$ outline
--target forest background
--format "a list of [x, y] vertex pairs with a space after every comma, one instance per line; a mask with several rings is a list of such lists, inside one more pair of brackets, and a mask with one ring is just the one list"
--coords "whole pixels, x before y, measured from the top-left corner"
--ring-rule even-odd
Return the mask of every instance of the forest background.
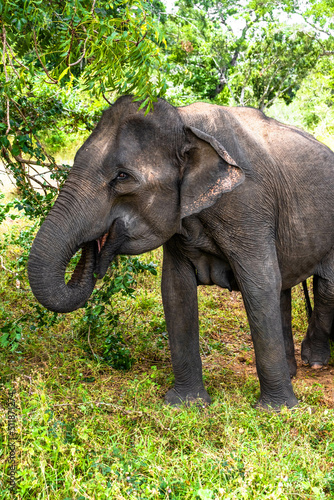
[[[196, 499], [237, 498], [334, 498], [334, 450], [332, 361], [328, 371], [319, 376], [299, 368], [302, 375], [295, 383], [295, 390], [301, 402], [300, 411], [278, 415], [259, 414], [251, 406], [258, 396], [254, 357], [247, 320], [240, 295], [215, 290], [200, 290], [201, 338], [206, 383], [216, 403], [209, 409], [189, 408], [177, 413], [161, 406], [161, 397], [173, 381], [159, 288], [161, 251], [136, 258], [121, 257], [99, 284], [84, 309], [68, 316], [53, 314], [36, 303], [30, 291], [25, 268], [32, 241], [67, 176], [76, 151], [92, 131], [102, 113], [120, 94], [132, 93], [149, 113], [157, 97], [163, 97], [176, 106], [200, 100], [216, 104], [253, 106], [282, 121], [305, 129], [334, 150], [334, 9], [332, 1], [268, 0], [182, 0], [167, 8], [162, 2], [81, 0], [65, 1], [0, 1], [1, 56], [0, 67], [0, 153], [1, 157], [0, 212], [0, 357], [3, 409], [14, 389], [17, 406], [17, 462], [15, 490], [10, 483], [8, 458], [10, 447], [4, 412], [0, 414], [0, 498], [69, 498], [192, 498]], [[301, 340], [307, 326], [301, 290], [294, 290], [294, 330], [297, 343]], [[69, 266], [69, 275], [79, 256], [75, 256]]]

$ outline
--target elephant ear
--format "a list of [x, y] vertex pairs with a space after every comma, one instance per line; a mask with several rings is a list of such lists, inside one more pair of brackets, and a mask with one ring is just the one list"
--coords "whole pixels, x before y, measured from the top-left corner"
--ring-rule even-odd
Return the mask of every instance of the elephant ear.
[[187, 127], [186, 132], [188, 141], [186, 151], [188, 159], [184, 171], [181, 187], [181, 218], [197, 213], [213, 205], [222, 194], [231, 191], [244, 181], [245, 176], [243, 171], [220, 143], [213, 137], [194, 127]]

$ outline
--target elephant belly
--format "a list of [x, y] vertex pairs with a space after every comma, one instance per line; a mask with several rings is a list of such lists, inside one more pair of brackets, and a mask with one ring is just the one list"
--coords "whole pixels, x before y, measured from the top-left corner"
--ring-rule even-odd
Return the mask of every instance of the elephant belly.
[[218, 257], [202, 252], [197, 257], [192, 256], [191, 260], [196, 270], [197, 284], [200, 285], [216, 285], [222, 288], [226, 288], [231, 291], [238, 289], [233, 272], [227, 261], [225, 261]]

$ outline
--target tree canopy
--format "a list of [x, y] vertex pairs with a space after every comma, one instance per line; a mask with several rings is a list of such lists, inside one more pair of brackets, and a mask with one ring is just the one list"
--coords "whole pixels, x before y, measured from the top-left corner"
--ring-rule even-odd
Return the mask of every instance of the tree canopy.
[[[197, 100], [205, 100], [219, 104], [250, 105], [267, 111], [278, 99], [289, 105], [298, 99], [307, 82], [322, 83], [324, 102], [328, 109], [332, 106], [334, 37], [333, 6], [330, 0], [304, 2], [285, 0], [179, 0], [173, 12], [169, 14], [161, 1], [121, 0], [112, 1], [92, 0], [49, 1], [35, 0], [6, 0], [0, 4], [1, 44], [0, 79], [0, 102], [1, 156], [7, 170], [13, 175], [22, 196], [20, 207], [32, 216], [46, 213], [68, 171], [68, 166], [54, 160], [54, 154], [60, 147], [68, 144], [69, 137], [76, 132], [84, 137], [95, 125], [103, 108], [109, 105], [118, 95], [132, 93], [149, 112], [158, 96], [164, 96], [173, 104], [184, 104]], [[307, 128], [323, 118], [324, 112], [318, 113], [319, 105], [312, 98], [313, 107], [307, 106], [308, 114], [304, 121]]]
[[[327, 57], [333, 53], [333, 36], [329, 32], [325, 38], [320, 21], [324, 19], [323, 15], [312, 22], [313, 16], [310, 11], [301, 13], [297, 3], [293, 4], [288, 0], [270, 1], [265, 2], [256, 0], [244, 1], [180, 0], [177, 4], [179, 8], [174, 18], [170, 15], [166, 25], [166, 32], [168, 59], [170, 63], [168, 77], [175, 85], [182, 88], [184, 96], [188, 95], [189, 99], [198, 98], [213, 100], [221, 104], [251, 105], [263, 110], [270, 106], [278, 98], [282, 98], [287, 103], [291, 102], [302, 81], [314, 68], [320, 58]], [[293, 21], [288, 17], [292, 14], [299, 14], [298, 19]]]
[[[97, 119], [96, 112], [100, 112], [102, 97], [109, 103], [108, 95], [111, 91], [115, 94], [132, 93], [149, 109], [157, 95], [164, 92], [164, 80], [161, 75], [162, 56], [161, 49], [164, 40], [157, 22], [154, 17], [154, 11], [159, 4], [142, 2], [138, 0], [124, 1], [78, 0], [64, 1], [52, 0], [48, 2], [28, 0], [24, 2], [13, 0], [0, 3], [1, 47], [0, 86], [1, 90], [0, 139], [1, 155], [6, 167], [14, 176], [17, 184], [26, 200], [26, 207], [38, 209], [44, 196], [44, 201], [51, 201], [58, 187], [52, 180], [63, 180], [66, 175], [67, 168], [56, 164], [45, 143], [46, 131], [61, 125], [67, 130], [80, 128], [92, 129]], [[38, 176], [40, 166], [44, 166], [52, 177], [51, 181]], [[43, 196], [32, 189], [37, 183], [42, 190]]]

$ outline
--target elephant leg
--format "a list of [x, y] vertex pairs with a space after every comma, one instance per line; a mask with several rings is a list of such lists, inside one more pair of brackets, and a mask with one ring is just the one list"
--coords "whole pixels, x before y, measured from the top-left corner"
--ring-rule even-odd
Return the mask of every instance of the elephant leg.
[[243, 262], [241, 258], [235, 263], [235, 272], [243, 297], [253, 339], [257, 371], [260, 383], [261, 394], [257, 406], [279, 410], [282, 406], [293, 407], [299, 402], [293, 392], [286, 354], [282, 323], [281, 306], [281, 277], [275, 250], [268, 255], [268, 247], [259, 254], [266, 256], [261, 259], [257, 258], [251, 259], [249, 253]]
[[281, 292], [281, 300], [280, 304], [281, 308], [281, 313], [282, 325], [284, 341], [286, 356], [287, 361], [291, 378], [295, 377], [297, 370], [297, 365], [295, 357], [295, 352], [293, 339], [291, 319], [291, 289], [288, 289]]
[[169, 339], [169, 343], [175, 380], [175, 386], [168, 391], [165, 397], [166, 403], [173, 405], [190, 402], [201, 399], [210, 404], [211, 400], [203, 385], [202, 366], [200, 355], [199, 344], [198, 306], [197, 295], [197, 284], [195, 272], [191, 264], [177, 248], [176, 242], [173, 238], [164, 245], [164, 252], [162, 278], [162, 297]]
[[302, 361], [307, 364], [316, 369], [321, 368], [329, 362], [330, 354], [330, 346], [329, 341], [333, 327], [334, 315], [334, 280], [325, 279], [315, 275], [313, 279], [314, 301], [314, 307], [306, 335], [302, 343], [302, 349], [301, 353]]

